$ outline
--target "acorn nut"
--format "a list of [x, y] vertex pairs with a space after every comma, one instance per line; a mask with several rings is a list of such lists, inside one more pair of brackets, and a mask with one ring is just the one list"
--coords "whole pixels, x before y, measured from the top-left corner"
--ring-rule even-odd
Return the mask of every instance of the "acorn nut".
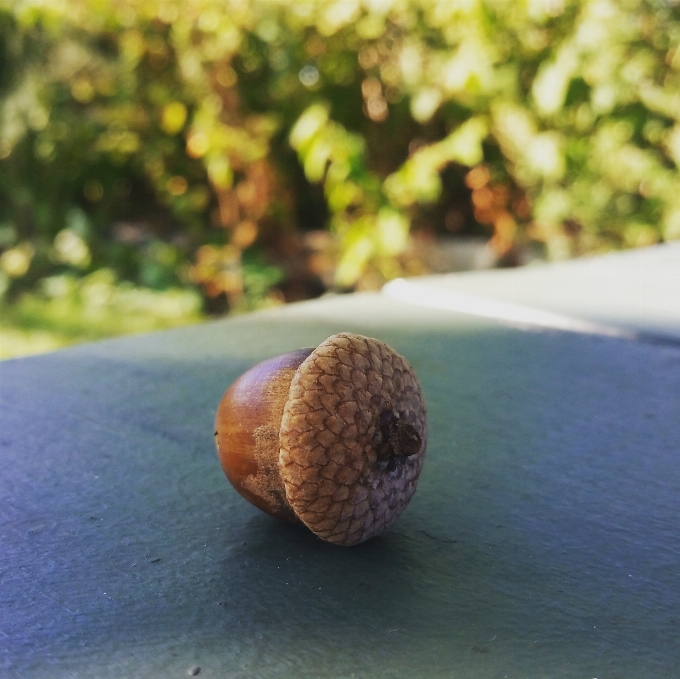
[[239, 494], [270, 515], [291, 522], [302, 522], [318, 536], [331, 543], [348, 546], [360, 543], [391, 527], [414, 494], [425, 454], [427, 437], [426, 410], [418, 379], [406, 360], [381, 341], [350, 333], [341, 333], [330, 337], [314, 349], [302, 349], [259, 363], [235, 381], [225, 393], [219, 405], [215, 423], [215, 436], [219, 459], [228, 478]]

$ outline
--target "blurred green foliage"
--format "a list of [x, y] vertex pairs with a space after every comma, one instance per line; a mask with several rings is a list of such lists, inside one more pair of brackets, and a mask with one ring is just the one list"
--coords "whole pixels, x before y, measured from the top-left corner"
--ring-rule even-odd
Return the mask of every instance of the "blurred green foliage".
[[[0, 286], [4, 327], [30, 326], [42, 312], [57, 336], [90, 336], [97, 317], [109, 333], [192, 321], [203, 313], [246, 309], [319, 294], [324, 289], [376, 288], [384, 280], [425, 270], [410, 246], [414, 237], [431, 238], [438, 233], [486, 233], [501, 263], [518, 263], [529, 246], [542, 248], [547, 258], [556, 259], [680, 238], [680, 5], [668, 0], [327, 0], [288, 2], [282, 0], [16, 0], [0, 7]], [[105, 304], [92, 303], [93, 280], [109, 286]], [[125, 301], [148, 292], [145, 310], [133, 303], [127, 323]], [[68, 315], [67, 332], [53, 329]]]

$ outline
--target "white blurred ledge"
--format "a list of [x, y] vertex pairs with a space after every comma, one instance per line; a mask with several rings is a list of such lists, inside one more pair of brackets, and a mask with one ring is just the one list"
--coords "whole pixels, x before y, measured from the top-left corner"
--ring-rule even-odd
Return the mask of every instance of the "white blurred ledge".
[[533, 265], [522, 268], [467, 272], [392, 281], [383, 287], [383, 294], [395, 299], [420, 306], [479, 316], [517, 325], [537, 326], [584, 333], [633, 338], [640, 335], [680, 340], [680, 242], [636, 250], [558, 263]]

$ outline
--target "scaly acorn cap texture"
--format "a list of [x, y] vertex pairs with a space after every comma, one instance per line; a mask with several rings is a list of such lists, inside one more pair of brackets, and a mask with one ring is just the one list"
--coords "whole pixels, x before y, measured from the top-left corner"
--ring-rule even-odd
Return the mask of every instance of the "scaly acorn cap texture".
[[340, 333], [329, 338], [321, 344], [303, 361], [295, 372], [284, 408], [279, 435], [279, 468], [287, 500], [299, 519], [322, 539], [339, 545], [350, 546], [363, 542], [389, 528], [396, 520], [415, 492], [426, 449], [427, 435], [426, 409], [418, 378], [405, 359], [379, 340], [348, 333]]

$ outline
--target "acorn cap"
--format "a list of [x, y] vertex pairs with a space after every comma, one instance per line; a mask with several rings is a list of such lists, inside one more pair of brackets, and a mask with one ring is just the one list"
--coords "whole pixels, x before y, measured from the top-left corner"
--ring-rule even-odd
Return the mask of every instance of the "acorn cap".
[[390, 527], [394, 523], [413, 495], [426, 451], [427, 429], [425, 404], [417, 377], [405, 359], [379, 340], [342, 332], [325, 340], [299, 366], [291, 384], [281, 423], [279, 465], [287, 499], [301, 521], [322, 539], [336, 544], [348, 546], [362, 542]]

